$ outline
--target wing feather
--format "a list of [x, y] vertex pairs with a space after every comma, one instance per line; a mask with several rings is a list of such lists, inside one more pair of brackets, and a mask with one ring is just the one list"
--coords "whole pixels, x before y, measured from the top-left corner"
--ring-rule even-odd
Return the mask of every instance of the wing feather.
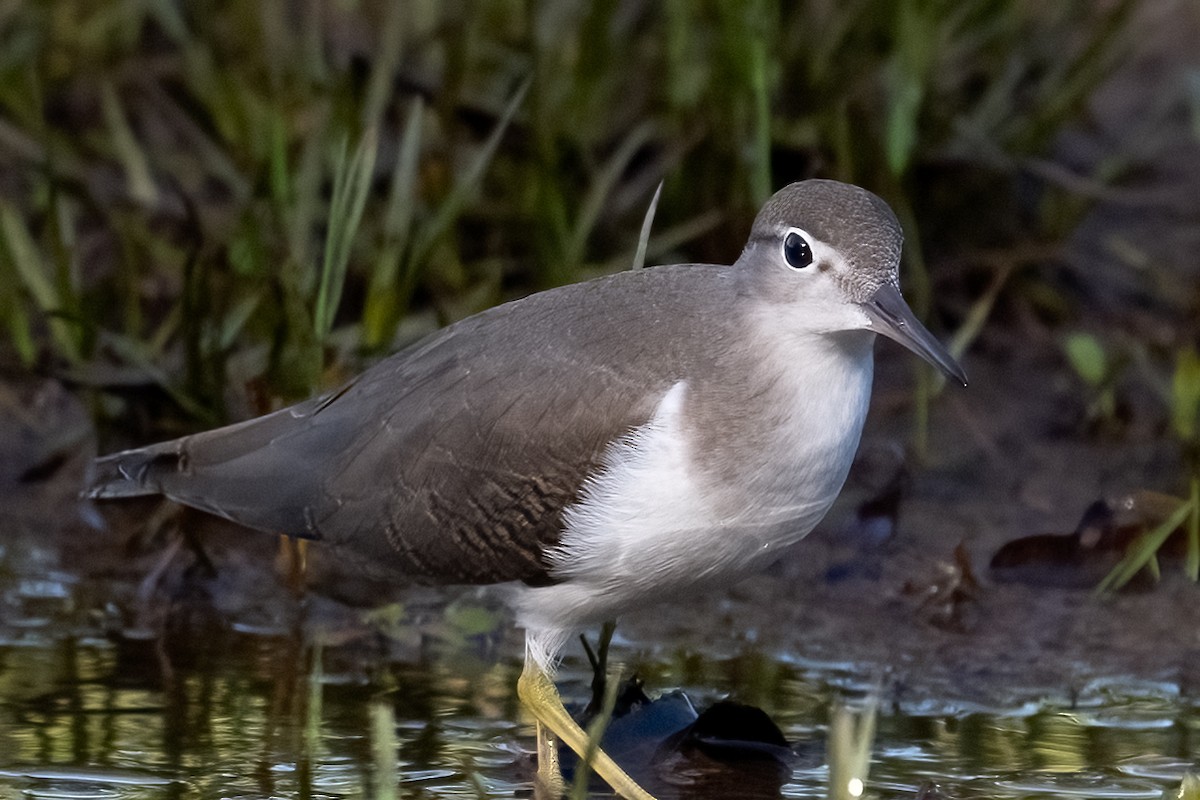
[[320, 539], [387, 573], [400, 573], [441, 582], [545, 581], [548, 577], [542, 552], [559, 538], [563, 512], [598, 466], [609, 443], [648, 419], [662, 393], [709, 357], [703, 339], [728, 323], [691, 313], [692, 308], [718, 308], [732, 300], [732, 280], [703, 281], [695, 271], [727, 268], [690, 266], [654, 268], [546, 292], [472, 316], [385, 360], [332, 393], [250, 421], [98, 459], [91, 497], [156, 493], [258, 529]]

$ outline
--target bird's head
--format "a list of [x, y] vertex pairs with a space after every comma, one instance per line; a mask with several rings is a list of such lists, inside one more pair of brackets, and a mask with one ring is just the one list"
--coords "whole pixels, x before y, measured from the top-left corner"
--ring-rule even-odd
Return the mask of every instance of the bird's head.
[[892, 338], [964, 385], [966, 374], [951, 355], [917, 319], [899, 291], [899, 265], [904, 233], [893, 211], [880, 197], [859, 187], [831, 180], [809, 180], [791, 184], [777, 192], [762, 208], [755, 221], [745, 250], [738, 262], [746, 289], [765, 302], [790, 306], [789, 318], [802, 330], [817, 333], [866, 330]]

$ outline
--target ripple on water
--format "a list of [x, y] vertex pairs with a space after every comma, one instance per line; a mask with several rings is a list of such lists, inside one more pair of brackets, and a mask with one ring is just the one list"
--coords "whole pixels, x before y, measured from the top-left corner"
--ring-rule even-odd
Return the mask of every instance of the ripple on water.
[[781, 796], [789, 800], [816, 800], [827, 797], [828, 788], [822, 784], [793, 781], [783, 786], [780, 791]]
[[140, 773], [133, 771], [62, 767], [29, 767], [27, 768], [8, 768], [0, 769], [0, 777], [25, 779], [61, 783], [74, 783], [116, 786], [157, 787], [169, 785], [176, 782], [174, 779]]
[[1016, 780], [1007, 780], [986, 783], [993, 793], [1020, 796], [1046, 796], [1070, 798], [1090, 798], [1094, 800], [1103, 800], [1107, 798], [1122, 798], [1126, 800], [1159, 800], [1163, 792], [1162, 786], [1145, 781], [1120, 781], [1107, 776], [1047, 775], [1032, 775]]
[[110, 787], [96, 786], [90, 786], [82, 784], [57, 784], [51, 783], [46, 785], [38, 785], [25, 788], [22, 792], [25, 797], [45, 798], [57, 800], [115, 800], [122, 796], [120, 792]]
[[362, 776], [361, 766], [357, 761], [348, 758], [328, 758], [315, 766], [312, 778], [312, 786], [314, 790], [329, 793], [338, 794], [350, 792], [360, 785]]
[[32, 767], [19, 769], [0, 769], [0, 778], [15, 778], [29, 783], [21, 787], [22, 796], [60, 800], [130, 800], [146, 796], [145, 790], [160, 788], [176, 782], [174, 780], [132, 771], [61, 767]]
[[1175, 726], [1179, 710], [1177, 705], [1164, 701], [1152, 700], [1148, 701], [1140, 698], [1123, 703], [1118, 703], [1093, 711], [1081, 711], [1075, 715], [1079, 723], [1087, 727], [1133, 731], [1166, 729]]
[[781, 788], [781, 794], [786, 798], [823, 798], [827, 796], [828, 790], [829, 773], [827, 765], [821, 765], [808, 768], [801, 768], [793, 770], [791, 780]]
[[1133, 777], [1150, 779], [1176, 785], [1181, 781], [1186, 773], [1196, 768], [1193, 763], [1173, 757], [1161, 755], [1142, 755], [1121, 760], [1114, 767], [1120, 772]]
[[1032, 717], [1045, 709], [1046, 702], [1038, 700], [1028, 700], [1010, 705], [1003, 705], [992, 703], [979, 703], [967, 700], [932, 697], [923, 697], [902, 701], [898, 707], [904, 716], [915, 718], [940, 718], [947, 717], [960, 718], [972, 715], [982, 715], [993, 718], [1022, 719]]
[[456, 770], [444, 768], [427, 768], [423, 769], [405, 769], [400, 776], [400, 782], [403, 784], [426, 783], [437, 781], [443, 781], [455, 777], [459, 774]]
[[506, 735], [521, 728], [522, 723], [518, 720], [495, 719], [484, 717], [479, 718], [461, 717], [454, 717], [444, 721], [443, 728], [448, 732], [454, 732], [464, 734], [472, 738], [476, 738], [479, 734]]
[[905, 744], [904, 745], [879, 747], [874, 757], [876, 761], [883, 762], [892, 761], [907, 765], [915, 765], [925, 763], [939, 763], [945, 758], [941, 754], [921, 745]]
[[1181, 698], [1181, 688], [1176, 681], [1138, 679], [1125, 676], [1113, 676], [1093, 679], [1080, 688], [1074, 699], [1074, 706], [1082, 708], [1097, 706], [1107, 706], [1115, 702], [1128, 702], [1134, 700], [1176, 702]]
[[915, 781], [879, 779], [871, 779], [867, 783], [870, 794], [877, 795], [881, 793], [887, 796], [916, 797], [921, 784]]

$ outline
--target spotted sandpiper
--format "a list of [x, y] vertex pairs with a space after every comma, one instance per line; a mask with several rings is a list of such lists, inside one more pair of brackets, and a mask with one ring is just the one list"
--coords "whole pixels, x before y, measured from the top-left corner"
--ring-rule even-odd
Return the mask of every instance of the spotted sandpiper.
[[[466, 584], [513, 582], [516, 620], [526, 631], [526, 660], [517, 691], [539, 723], [539, 752], [548, 763], [554, 734], [582, 755], [588, 738], [564, 709], [551, 677], [566, 639], [585, 625], [750, 572], [808, 533], [824, 515], [842, 487], [860, 438], [869, 403], [875, 333], [891, 337], [964, 384], [963, 369], [911, 313], [897, 286], [903, 232], [887, 203], [865, 189], [829, 180], [807, 180], [782, 188], [761, 208], [740, 258], [731, 266], [687, 264], [632, 271], [539, 293], [466, 318], [393, 355], [331, 393], [250, 421], [100, 458], [88, 494], [96, 499], [158, 494], [256, 529], [319, 541], [351, 559], [366, 577]], [[591, 761], [596, 772], [626, 798], [650, 797], [601, 751]]]

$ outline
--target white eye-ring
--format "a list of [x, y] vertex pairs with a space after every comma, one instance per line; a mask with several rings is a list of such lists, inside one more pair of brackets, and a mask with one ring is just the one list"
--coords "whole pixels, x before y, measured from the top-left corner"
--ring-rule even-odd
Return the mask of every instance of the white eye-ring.
[[798, 229], [792, 228], [787, 231], [783, 237], [782, 252], [787, 265], [796, 271], [801, 270], [813, 264], [814, 260], [814, 249], [808, 235]]

